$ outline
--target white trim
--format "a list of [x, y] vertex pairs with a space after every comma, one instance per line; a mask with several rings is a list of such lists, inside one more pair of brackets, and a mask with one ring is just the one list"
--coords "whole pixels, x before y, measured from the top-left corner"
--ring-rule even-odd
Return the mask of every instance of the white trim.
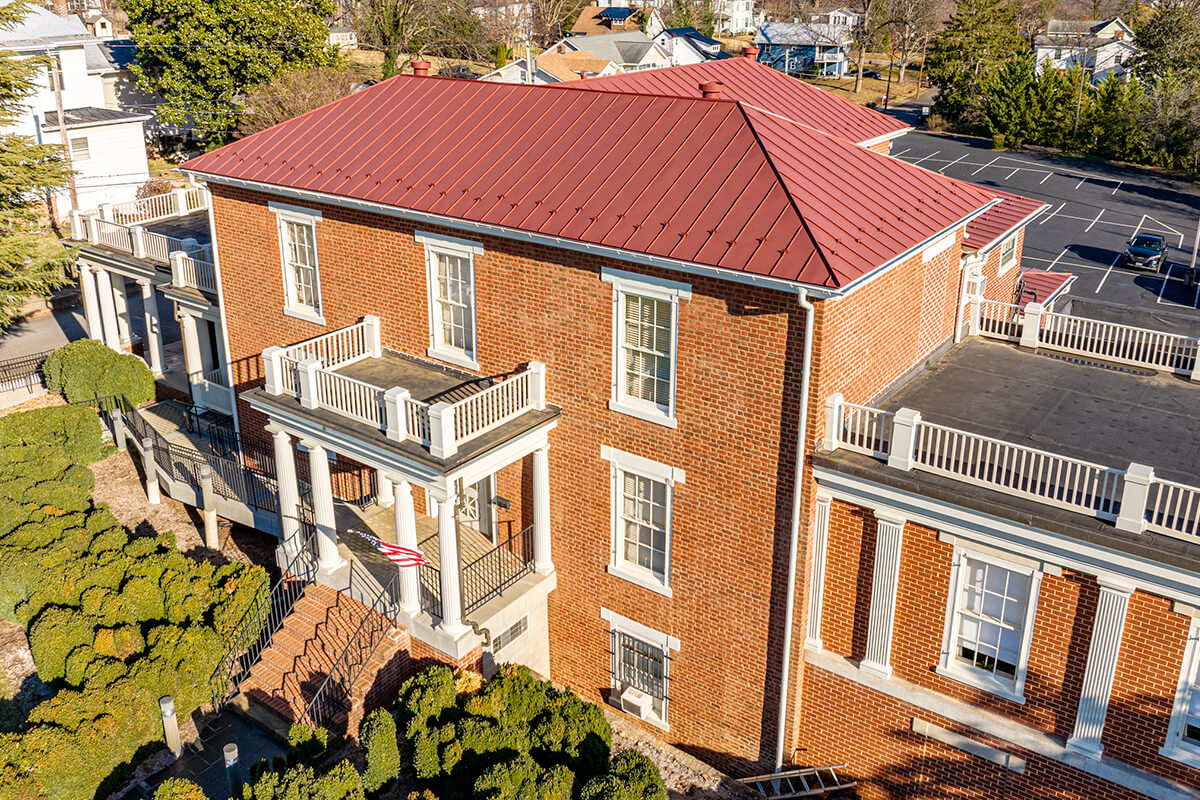
[[[868, 148], [874, 145], [887, 141], [893, 140], [916, 129], [913, 127], [907, 127], [869, 139], [858, 142], [860, 146]], [[879, 154], [883, 156], [888, 154]]]
[[[479, 371], [475, 256], [483, 252], [482, 247], [466, 241], [433, 234], [418, 233], [415, 238], [423, 244], [425, 252], [427, 287], [427, 303], [430, 345], [426, 352], [428, 356], [475, 371]], [[441, 322], [438, 311], [436, 258], [440, 255], [467, 260], [469, 275], [468, 290], [469, 302], [469, 349], [455, 347], [441, 340]]]
[[612, 284], [621, 291], [653, 297], [664, 300], [689, 299], [693, 296], [690, 284], [659, 277], [646, 275], [603, 266], [601, 270], [601, 281]]
[[[1000, 259], [997, 270], [997, 278], [1006, 274], [1020, 261], [1017, 251], [1018, 242], [1016, 233], [1003, 238], [999, 243]], [[1004, 261], [1004, 248], [1011, 241], [1013, 248], [1011, 261], [1006, 267]]]
[[684, 469], [671, 466], [607, 446], [603, 444], [600, 449], [601, 453], [601, 458], [614, 464], [620, 469], [637, 473], [641, 475], [671, 484], [677, 483], [684, 484], [686, 476]]
[[[644, 722], [663, 730], [669, 730], [670, 664], [671, 659], [669, 653], [680, 649], [679, 640], [607, 609], [601, 606], [600, 617], [609, 623], [610, 631], [615, 630], [645, 642], [660, 649], [663, 654], [663, 679], [664, 697], [656, 699], [661, 701], [662, 715], [643, 718]], [[610, 656], [610, 699], [615, 701], [619, 709], [619, 699], [616, 695], [617, 689], [616, 667], [619, 654], [613, 652]]]
[[[610, 559], [606, 571], [610, 574], [667, 597], [674, 596], [671, 587], [674, 499], [674, 486], [685, 482], [685, 471], [643, 457], [602, 446], [601, 457], [610, 462]], [[630, 562], [622, 556], [624, 539], [621, 524], [621, 512], [623, 488], [621, 479], [623, 472], [665, 484], [664, 571], [661, 577], [652, 570]]]
[[[954, 550], [941, 652], [935, 673], [1021, 704], [1025, 702], [1023, 691], [1027, 676], [1033, 629], [1035, 623], [1042, 573], [1034, 567], [999, 558], [987, 553], [957, 545]], [[965, 576], [962, 567], [964, 557], [1013, 572], [1028, 575], [1030, 579], [1025, 615], [1022, 625], [1021, 640], [1015, 677], [1011, 684], [972, 666], [964, 664], [955, 656], [956, 642], [956, 624]]]
[[1027, 760], [1013, 755], [1002, 749], [988, 746], [975, 740], [914, 716], [911, 721], [911, 730], [916, 734], [926, 736], [947, 745], [1003, 767], [1018, 774], [1024, 774]]
[[431, 245], [439, 249], [447, 251], [458, 251], [464, 255], [482, 255], [484, 251], [483, 244], [434, 232], [416, 231], [413, 236], [416, 242], [423, 245]]
[[1184, 656], [1176, 691], [1166, 741], [1159, 753], [1164, 756], [1196, 768], [1200, 768], [1200, 745], [1184, 740], [1184, 724], [1192, 680], [1197, 678], [1197, 670], [1200, 670], [1200, 618], [1193, 617], [1189, 630]]
[[815, 499], [815, 522], [813, 534], [812, 557], [810, 575], [808, 622], [805, 647], [820, 651], [824, 646], [820, 635], [823, 607], [823, 597], [825, 581], [830, 507], [833, 499], [824, 493], [819, 493]]
[[659, 647], [665, 651], [673, 651], [678, 652], [680, 648], [680, 642], [677, 638], [653, 629], [601, 606], [600, 617], [614, 627], [621, 631]]
[[[304, 213], [307, 209], [272, 203], [271, 211], [276, 214], [276, 225], [284, 292], [283, 314], [324, 326], [326, 322], [323, 313], [320, 272], [320, 261], [316, 222], [321, 219], [320, 213]], [[308, 227], [312, 233], [313, 273], [313, 293], [315, 306], [307, 306], [297, 302], [295, 278], [288, 260], [288, 235], [287, 227], [289, 223]]]
[[276, 201], [268, 201], [268, 208], [274, 213], [284, 216], [291, 216], [303, 222], [310, 222], [323, 219], [322, 212], [317, 210], [306, 207], [283, 203]]
[[[679, 323], [679, 300], [691, 298], [690, 284], [608, 268], [602, 268], [600, 280], [613, 285], [612, 321], [611, 395], [608, 405], [609, 410], [673, 428], [677, 427], [676, 413]], [[624, 305], [630, 296], [670, 303], [670, 376], [669, 395], [665, 411], [656, 403], [629, 396], [624, 391]]]
[[1048, 203], [1043, 205], [999, 235], [994, 237], [983, 245], [978, 247], [967, 243], [968, 239], [964, 238], [964, 244], [963, 249], [972, 251], [978, 255], [985, 255], [995, 248], [1002, 240], [1015, 233], [1028, 224], [1034, 219], [1042, 214], [1046, 210], [1051, 207]]
[[950, 232], [941, 239], [926, 247], [922, 252], [922, 263], [926, 264], [953, 247], [957, 239], [956, 232]]

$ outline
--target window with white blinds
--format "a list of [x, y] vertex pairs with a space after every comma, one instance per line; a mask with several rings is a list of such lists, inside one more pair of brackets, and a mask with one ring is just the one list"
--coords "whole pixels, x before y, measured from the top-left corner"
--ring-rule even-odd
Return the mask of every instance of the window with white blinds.
[[316, 227], [319, 216], [275, 209], [278, 222], [285, 295], [285, 312], [323, 325]]

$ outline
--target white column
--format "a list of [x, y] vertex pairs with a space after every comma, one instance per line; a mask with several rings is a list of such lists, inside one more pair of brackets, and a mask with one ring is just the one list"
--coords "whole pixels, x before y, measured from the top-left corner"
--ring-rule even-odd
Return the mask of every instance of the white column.
[[81, 294], [90, 338], [103, 342], [104, 338], [100, 307], [96, 289], [96, 277], [90, 265], [80, 260], [78, 264], [80, 279]]
[[335, 513], [327, 449], [317, 443], [303, 439], [302, 443], [308, 451], [313, 504], [318, 543], [319, 567], [326, 572], [331, 572], [345, 565], [346, 561], [338, 553]]
[[533, 476], [533, 516], [534, 520], [533, 545], [534, 568], [540, 573], [545, 574], [553, 571], [551, 529], [549, 463], [548, 458], [549, 444], [533, 451], [532, 458]]
[[200, 348], [198, 327], [196, 317], [191, 314], [181, 310], [179, 318], [183, 343], [185, 369], [190, 384], [194, 385], [202, 379], [203, 371], [203, 360]]
[[108, 270], [96, 268], [95, 273], [101, 318], [102, 340], [108, 347], [116, 351], [121, 352], [117, 315], [112, 277]]
[[460, 565], [458, 551], [456, 516], [455, 512], [456, 496], [452, 491], [447, 498], [438, 500], [438, 533], [439, 543], [442, 619], [439, 628], [452, 637], [457, 638], [466, 628], [462, 621], [462, 606], [460, 590]]
[[813, 535], [813, 553], [810, 572], [810, 589], [807, 632], [805, 646], [812, 650], [820, 651], [824, 645], [820, 636], [826, 561], [829, 515], [831, 498], [817, 494]]
[[1120, 510], [1114, 526], [1121, 530], [1139, 534], [1146, 530], [1146, 512], [1152, 486], [1155, 482], [1155, 475], [1152, 467], [1134, 462], [1129, 465], [1124, 476]]
[[394, 493], [393, 482], [383, 470], [376, 470], [376, 501], [379, 506], [387, 508], [393, 506], [394, 500]]
[[1044, 309], [1040, 303], [1031, 302], [1026, 305], [1022, 322], [1022, 331], [1019, 346], [1024, 348], [1037, 349], [1040, 339], [1041, 319]]
[[890, 678], [892, 671], [890, 664], [890, 652], [892, 643], [904, 518], [876, 511], [877, 531], [866, 653], [861, 665], [862, 669], [885, 678]]
[[129, 345], [132, 340], [127, 294], [126, 281], [124, 276], [117, 274], [112, 274], [112, 280], [114, 289], [113, 293], [120, 343], [122, 349]]
[[[397, 545], [416, 550], [418, 546], [412, 487], [408, 481], [396, 476], [388, 481], [393, 488], [393, 497], [394, 519]], [[420, 610], [419, 581], [419, 567], [399, 567], [400, 604], [402, 611], [414, 617]]]
[[1074, 730], [1066, 745], [1067, 749], [1092, 758], [1100, 758], [1103, 752], [1102, 736], [1117, 664], [1128, 605], [1133, 586], [1123, 582], [1099, 577], [1100, 588]]
[[291, 438], [288, 432], [279, 426], [269, 425], [266, 430], [273, 436], [274, 454], [281, 522], [281, 537], [284, 543], [288, 543], [299, 530], [299, 487]]
[[144, 344], [144, 351], [148, 359], [151, 370], [155, 377], [163, 377], [163, 356], [160, 323], [154, 287], [149, 280], [139, 281], [144, 310], [146, 337]]

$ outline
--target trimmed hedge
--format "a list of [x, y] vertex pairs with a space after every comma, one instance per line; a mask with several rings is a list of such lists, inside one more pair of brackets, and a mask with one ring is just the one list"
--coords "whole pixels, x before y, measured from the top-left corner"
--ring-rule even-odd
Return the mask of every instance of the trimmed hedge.
[[[78, 407], [41, 409], [0, 419], [0, 556], [0, 615], [25, 627], [38, 673], [57, 693], [33, 709], [22, 731], [0, 736], [0, 799], [90, 800], [126, 775], [140, 748], [161, 739], [157, 698], [170, 693], [183, 717], [211, 699], [208, 681], [245, 613], [266, 597], [268, 576], [261, 568], [238, 564], [219, 566], [192, 560], [177, 550], [172, 535], [132, 538], [106, 508], [93, 506], [90, 495], [94, 479], [85, 464], [99, 456], [99, 427], [93, 410]], [[64, 431], [80, 430], [82, 441], [63, 447]]]
[[43, 372], [48, 390], [61, 394], [70, 402], [84, 401], [99, 397], [124, 394], [136, 406], [155, 399], [154, 375], [141, 359], [131, 354], [119, 354], [94, 339], [81, 339], [62, 346], [48, 356], [43, 366]]
[[172, 778], [163, 782], [154, 793], [153, 800], [208, 800], [207, 796], [198, 784], [186, 779]]
[[389, 784], [397, 777], [400, 767], [400, 757], [397, 739], [397, 729], [392, 713], [380, 707], [366, 716], [360, 729], [360, 741], [366, 753], [366, 767], [363, 777], [364, 788], [369, 793], [377, 792]]
[[637, 750], [626, 750], [615, 756], [610, 763], [608, 772], [587, 782], [580, 791], [580, 800], [668, 800], [666, 787], [656, 764]]

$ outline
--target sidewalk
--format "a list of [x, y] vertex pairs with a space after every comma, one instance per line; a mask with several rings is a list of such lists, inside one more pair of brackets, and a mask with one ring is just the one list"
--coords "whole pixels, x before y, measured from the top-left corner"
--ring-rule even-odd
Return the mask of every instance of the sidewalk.
[[928, 88], [913, 96], [892, 104], [887, 110], [878, 109], [883, 113], [894, 117], [912, 126], [916, 126], [921, 117], [922, 108], [931, 107], [937, 94], [937, 88]]

